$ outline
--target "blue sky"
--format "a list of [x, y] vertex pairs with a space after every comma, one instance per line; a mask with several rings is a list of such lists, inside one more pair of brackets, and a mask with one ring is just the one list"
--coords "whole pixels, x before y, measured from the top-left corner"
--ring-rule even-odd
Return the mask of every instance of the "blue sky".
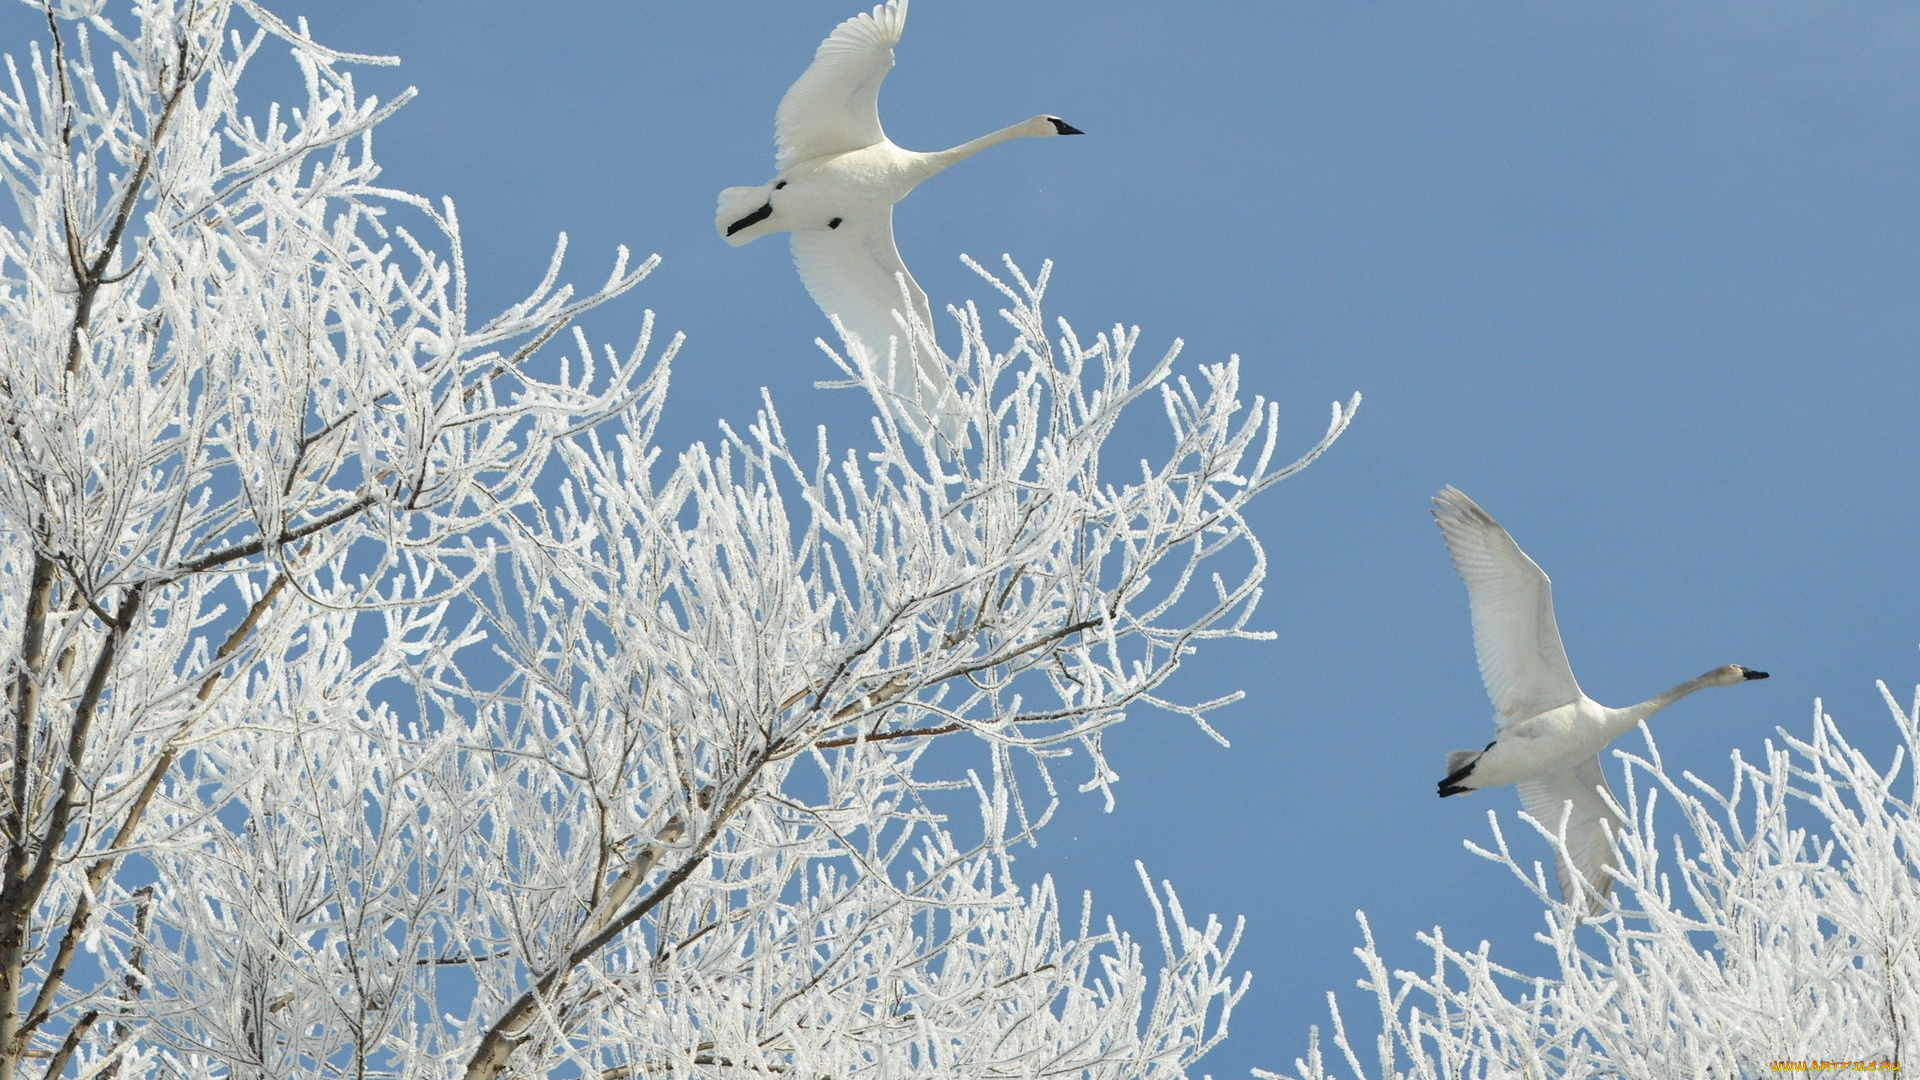
[[[1547, 972], [1537, 903], [1460, 841], [1487, 839], [1485, 811], [1518, 809], [1509, 790], [1441, 802], [1433, 794], [1444, 752], [1485, 742], [1491, 711], [1474, 668], [1464, 596], [1426, 511], [1428, 495], [1451, 482], [1485, 505], [1553, 576], [1569, 656], [1591, 696], [1624, 705], [1726, 661], [1771, 670], [1772, 681], [1692, 697], [1654, 722], [1669, 765], [1723, 783], [1733, 749], [1756, 757], [1777, 724], [1804, 733], [1817, 696], [1882, 761], [1893, 735], [1872, 681], [1916, 682], [1915, 422], [1920, 334], [1920, 10], [1888, 2], [1665, 0], [1158, 4], [916, 0], [881, 115], [899, 144], [933, 150], [1046, 110], [1086, 130], [1086, 138], [1015, 143], [969, 161], [917, 190], [895, 216], [901, 250], [936, 305], [993, 297], [956, 259], [1057, 261], [1051, 309], [1086, 331], [1138, 323], [1148, 351], [1184, 337], [1188, 365], [1240, 353], [1249, 390], [1281, 401], [1293, 446], [1317, 436], [1331, 399], [1366, 393], [1356, 425], [1325, 459], [1263, 500], [1254, 517], [1273, 564], [1259, 623], [1279, 640], [1214, 649], [1190, 668], [1191, 698], [1242, 687], [1249, 697], [1216, 718], [1230, 751], [1178, 720], [1145, 714], [1110, 735], [1120, 806], [1072, 795], [1026, 868], [1150, 931], [1131, 861], [1175, 882], [1188, 910], [1245, 915], [1253, 989], [1205, 1070], [1222, 1077], [1291, 1064], [1335, 988], [1357, 1009], [1354, 909], [1365, 908], [1390, 964], [1426, 966], [1413, 932], [1441, 924], [1456, 945], [1489, 938], [1499, 962]], [[421, 91], [375, 141], [392, 185], [458, 202], [478, 308], [500, 307], [538, 279], [555, 233], [570, 233], [574, 281], [599, 282], [616, 243], [665, 257], [652, 280], [588, 322], [597, 337], [629, 341], [644, 306], [689, 339], [677, 365], [666, 442], [711, 438], [715, 419], [747, 420], [768, 385], [790, 430], [858, 438], [864, 398], [811, 388], [832, 372], [811, 341], [828, 330], [776, 240], [731, 250], [712, 231], [714, 194], [771, 176], [773, 107], [852, 0], [535, 5], [476, 0], [280, 0], [329, 45], [405, 58], [360, 76], [366, 89]]]

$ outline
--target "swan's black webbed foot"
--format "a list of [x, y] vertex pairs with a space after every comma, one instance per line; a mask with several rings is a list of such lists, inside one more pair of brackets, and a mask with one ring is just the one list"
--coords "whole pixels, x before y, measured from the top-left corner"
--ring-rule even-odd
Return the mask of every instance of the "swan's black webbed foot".
[[[1471, 775], [1481, 756], [1492, 749], [1496, 742], [1489, 742], [1480, 754], [1473, 755], [1472, 759], [1451, 772], [1438, 783], [1439, 796], [1443, 798], [1453, 795], [1471, 792], [1478, 789], [1464, 785], [1463, 781]], [[1456, 760], [1460, 754], [1448, 755]]]
[[773, 207], [770, 201], [760, 208], [727, 226], [726, 235], [731, 236], [771, 216], [773, 212]]

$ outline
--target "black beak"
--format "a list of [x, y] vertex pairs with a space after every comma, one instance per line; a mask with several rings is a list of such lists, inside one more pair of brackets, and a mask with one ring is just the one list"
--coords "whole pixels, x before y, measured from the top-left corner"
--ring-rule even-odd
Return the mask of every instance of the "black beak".
[[1085, 133], [1074, 127], [1057, 117], [1048, 117], [1058, 135], [1078, 135]]
[[1757, 680], [1769, 678], [1768, 672], [1742, 668], [1745, 680]]

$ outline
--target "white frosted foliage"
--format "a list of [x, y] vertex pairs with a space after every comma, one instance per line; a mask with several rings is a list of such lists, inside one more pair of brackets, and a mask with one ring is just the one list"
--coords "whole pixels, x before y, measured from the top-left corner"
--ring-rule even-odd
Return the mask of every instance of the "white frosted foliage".
[[[1774, 1073], [1774, 1063], [1898, 1063], [1909, 1068], [1920, 1041], [1920, 834], [1911, 764], [1920, 747], [1920, 695], [1907, 710], [1882, 686], [1898, 735], [1891, 761], [1877, 766], [1817, 704], [1810, 738], [1782, 733], [1759, 763], [1733, 754], [1731, 780], [1719, 788], [1690, 774], [1668, 775], [1644, 724], [1647, 755], [1624, 754], [1628, 780], [1613, 902], [1597, 920], [1557, 898], [1539, 864], [1524, 869], [1514, 858], [1493, 815], [1494, 850], [1473, 849], [1509, 870], [1541, 899], [1547, 928], [1537, 938], [1554, 952], [1553, 970], [1533, 977], [1494, 962], [1488, 947], [1455, 949], [1438, 929], [1418, 936], [1433, 958], [1427, 973], [1388, 969], [1362, 914], [1361, 988], [1371, 994], [1379, 1015], [1374, 1040], [1351, 1038], [1334, 994], [1331, 1054], [1315, 1029], [1292, 1075], [1307, 1080], [1336, 1077], [1745, 1077]], [[1552, 842], [1552, 830], [1523, 817]]]
[[[1184, 912], [1171, 886], [1142, 877], [1158, 921], [1139, 937], [1015, 872], [1014, 847], [1036, 839], [1063, 779], [1111, 801], [1118, 778], [1100, 751], [1105, 728], [1142, 712], [1200, 724], [1234, 694], [1192, 703], [1165, 690], [1184, 658], [1213, 638], [1248, 638], [1267, 563], [1242, 514], [1251, 498], [1308, 463], [1345, 430], [1356, 398], [1298, 455], [1281, 453], [1277, 408], [1241, 394], [1236, 360], [1176, 373], [1173, 354], [1142, 362], [1135, 329], [1085, 336], [1040, 314], [1047, 276], [1006, 269], [1004, 323], [964, 307], [951, 369], [975, 451], [950, 461], [896, 425], [885, 380], [848, 368], [877, 406], [862, 451], [790, 442], [772, 406], [706, 444], [667, 448], [655, 441], [677, 339], [656, 348], [649, 315], [631, 350], [590, 344], [573, 317], [629, 291], [655, 267], [618, 254], [602, 286], [578, 293], [562, 282], [562, 246], [529, 296], [496, 315], [473, 314], [453, 208], [379, 186], [371, 132], [395, 108], [356, 92], [347, 57], [241, 0], [53, 4], [45, 36], [0, 85], [0, 638], [8, 659], [0, 779], [0, 1077], [972, 1076], [1177, 1077], [1221, 1038], [1247, 982], [1231, 968], [1238, 928]], [[249, 65], [290, 56], [305, 80], [297, 106], [244, 107], [237, 89]], [[1112, 462], [1110, 437], [1130, 407], [1155, 427], [1147, 460]]]

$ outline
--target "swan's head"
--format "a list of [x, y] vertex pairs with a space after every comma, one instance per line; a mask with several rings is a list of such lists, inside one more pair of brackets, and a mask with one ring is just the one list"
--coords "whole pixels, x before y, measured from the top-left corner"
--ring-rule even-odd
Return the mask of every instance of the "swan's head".
[[1031, 129], [1031, 134], [1043, 137], [1085, 134], [1081, 130], [1074, 127], [1057, 116], [1043, 114], [1028, 121], [1025, 126]]
[[1768, 672], [1751, 669], [1735, 664], [1729, 664], [1712, 673], [1711, 677], [1714, 685], [1731, 685], [1746, 681], [1765, 679], [1769, 677]]

